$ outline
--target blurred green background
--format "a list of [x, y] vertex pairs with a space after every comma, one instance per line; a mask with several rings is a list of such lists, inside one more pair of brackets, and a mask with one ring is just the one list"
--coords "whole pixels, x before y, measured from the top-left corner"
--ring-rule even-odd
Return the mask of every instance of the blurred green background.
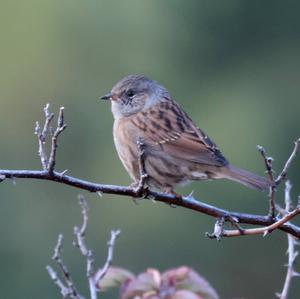
[[[42, 109], [46, 102], [52, 103], [52, 110], [56, 112], [60, 106], [65, 106], [68, 128], [60, 140], [57, 170], [68, 169], [70, 175], [97, 182], [126, 185], [131, 182], [117, 157], [112, 138], [112, 118], [109, 105], [98, 100], [114, 83], [127, 74], [142, 73], [161, 82], [192, 117], [219, 145], [230, 162], [263, 175], [264, 166], [254, 146], [261, 143], [275, 159], [275, 168], [279, 171], [292, 148], [294, 139], [299, 136], [300, 86], [300, 1], [149, 1], [59, 0], [29, 1], [1, 0], [0, 11], [0, 137], [0, 168], [40, 169], [36, 139], [33, 133], [35, 120], [43, 120]], [[205, 238], [204, 233], [213, 229], [214, 219], [179, 207], [175, 209], [159, 203], [155, 204], [146, 200], [136, 205], [128, 198], [106, 195], [101, 198], [93, 194], [85, 193], [90, 205], [90, 219], [87, 239], [90, 247], [94, 249], [99, 265], [104, 262], [107, 250], [106, 243], [111, 229], [120, 228], [123, 232], [116, 246], [114, 263], [137, 273], [151, 266], [163, 270], [182, 265], [191, 266], [207, 278], [223, 298], [275, 298], [274, 292], [281, 290], [286, 270], [286, 236], [278, 231], [267, 237], [246, 237], [216, 241]], [[65, 235], [64, 258], [78, 286], [86, 295], [85, 262], [76, 249], [72, 247], [72, 227], [82, 221], [77, 200], [79, 190], [55, 183], [20, 179], [16, 185], [6, 180], [0, 187], [1, 206], [0, 213], [0, 280], [1, 298], [61, 298], [57, 288], [49, 278], [44, 266], [50, 263], [54, 245], [60, 232]], [[178, 191], [186, 194], [195, 189], [196, 197], [206, 202], [231, 210], [263, 214], [268, 210], [265, 195], [232, 182], [213, 182], [195, 183]], [[294, 185], [293, 196], [299, 194], [300, 164], [299, 157], [293, 165], [289, 175]], [[299, 298], [300, 282], [296, 278], [292, 285], [290, 299]], [[104, 293], [101, 298], [117, 298], [117, 292]], [[282, 186], [278, 194], [278, 201], [282, 202]]]

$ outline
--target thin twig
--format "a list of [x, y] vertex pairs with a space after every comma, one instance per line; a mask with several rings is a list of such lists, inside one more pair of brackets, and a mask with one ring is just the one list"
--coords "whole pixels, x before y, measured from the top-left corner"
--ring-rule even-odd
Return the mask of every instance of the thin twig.
[[[83, 220], [80, 227], [74, 226], [74, 232], [76, 239], [73, 243], [79, 249], [81, 253], [86, 259], [86, 275], [88, 279], [90, 295], [90, 299], [97, 299], [97, 293], [100, 291], [99, 286], [100, 282], [107, 272], [112, 262], [115, 242], [120, 233], [120, 230], [111, 231], [111, 237], [108, 243], [108, 255], [104, 266], [95, 272], [94, 269], [94, 260], [92, 250], [89, 249], [86, 244], [85, 239], [88, 221], [88, 205], [86, 200], [83, 195], [79, 195], [79, 203], [81, 207], [81, 211]], [[62, 244], [63, 240], [63, 236], [60, 234], [56, 245], [54, 249], [54, 254], [52, 259], [55, 260], [61, 271], [64, 278], [64, 282], [60, 279], [55, 271], [49, 266], [46, 267], [51, 278], [59, 288], [63, 298], [84, 299], [84, 297], [79, 294], [76, 288], [69, 272], [61, 257]]]
[[266, 170], [267, 168], [267, 173], [269, 177], [270, 181], [274, 181], [273, 171], [272, 167], [273, 159], [272, 157], [268, 157], [265, 150], [262, 146], [258, 145], [257, 148], [258, 150], [261, 154], [263, 158], [265, 164]]
[[41, 127], [39, 123], [40, 122], [36, 122], [35, 131], [36, 136], [37, 134], [39, 144], [39, 148], [38, 152], [40, 157], [43, 169], [46, 170], [48, 166], [48, 160], [45, 147], [46, 145], [46, 140], [50, 130], [50, 126], [51, 122], [54, 117], [54, 114], [49, 112], [49, 109], [50, 105], [48, 102], [44, 108], [45, 121], [44, 123], [43, 130]]
[[283, 169], [276, 179], [275, 181], [277, 186], [278, 185], [286, 178], [287, 174], [292, 162], [296, 155], [299, 147], [300, 142], [300, 138], [298, 138], [294, 143], [294, 148]]
[[[261, 234], [261, 235], [265, 236], [268, 234], [281, 227], [288, 222], [300, 214], [300, 207], [296, 207], [292, 212], [286, 213], [286, 215], [279, 219], [275, 222], [268, 226], [259, 228], [247, 229], [228, 230], [222, 229], [221, 234], [222, 235], [215, 235], [215, 233], [208, 235], [209, 237], [214, 238], [220, 239], [220, 237], [233, 237], [240, 236], [253, 235], [257, 235]], [[218, 231], [220, 231], [220, 228], [218, 228]]]
[[56, 245], [54, 249], [54, 254], [52, 258], [57, 264], [61, 271], [63, 275], [66, 285], [59, 279], [57, 274], [52, 268], [48, 266], [47, 269], [49, 274], [51, 278], [54, 282], [60, 289], [63, 296], [66, 296], [63, 298], [67, 298], [69, 297], [75, 299], [83, 299], [84, 297], [79, 294], [76, 288], [69, 271], [68, 270], [61, 257], [62, 244], [63, 240], [63, 236], [64, 235], [60, 234]]
[[[42, 129], [39, 123], [40, 122], [36, 122], [35, 131], [36, 136], [37, 134], [39, 144], [39, 148], [38, 152], [40, 157], [43, 169], [48, 171], [51, 175], [53, 172], [55, 167], [56, 161], [56, 153], [58, 145], [58, 136], [66, 129], [66, 125], [64, 122], [64, 107], [60, 108], [58, 117], [57, 126], [54, 132], [52, 132], [52, 128], [50, 126], [52, 121], [54, 117], [54, 113], [50, 113], [49, 109], [50, 105], [48, 102], [44, 108], [45, 121]], [[51, 147], [50, 154], [48, 159], [46, 148], [46, 142], [49, 132], [52, 136]]]
[[81, 206], [82, 210], [83, 222], [80, 228], [74, 226], [74, 233], [76, 237], [76, 241], [74, 243], [80, 250], [81, 254], [86, 257], [87, 263], [87, 276], [88, 280], [91, 299], [97, 299], [97, 293], [99, 290], [98, 286], [101, 280], [107, 272], [112, 262], [113, 256], [113, 252], [116, 240], [120, 233], [120, 230], [111, 231], [111, 236], [110, 240], [108, 244], [108, 256], [104, 267], [96, 272], [94, 272], [94, 260], [92, 250], [88, 249], [88, 248], [85, 242], [85, 237], [87, 228], [88, 218], [88, 205], [86, 200], [81, 194], [79, 197], [79, 202]]
[[274, 219], [276, 210], [275, 196], [276, 188], [276, 184], [274, 179], [273, 162], [273, 158], [266, 155], [266, 151], [265, 150], [262, 146], [258, 145], [257, 148], [261, 154], [263, 158], [271, 184], [272, 184], [269, 189], [269, 195], [268, 193], [269, 201], [269, 211], [268, 215], [272, 218]]
[[64, 285], [64, 284], [60, 278], [59, 278], [57, 274], [53, 269], [51, 266], [46, 266], [46, 268], [50, 277], [56, 285], [57, 285], [60, 290], [61, 294], [62, 294], [63, 298], [69, 298], [71, 295], [70, 289]]
[[[296, 241], [293, 236], [292, 236], [288, 234], [288, 251], [287, 249], [288, 258], [287, 271], [285, 280], [283, 288], [281, 293], [276, 295], [281, 299], [287, 299], [290, 288], [292, 278], [300, 275], [294, 269], [295, 260], [298, 255], [298, 253], [295, 249], [296, 243]], [[291, 205], [292, 205], [290, 193], [292, 185], [291, 185], [289, 181], [286, 182], [285, 193], [285, 199], [286, 213], [288, 213], [292, 209]]]
[[86, 199], [80, 193], [79, 198], [79, 203], [81, 207], [83, 220], [82, 224], [80, 228], [76, 226], [74, 228], [74, 233], [76, 237], [76, 242], [75, 240], [74, 245], [80, 249], [81, 253], [85, 256], [87, 255], [89, 250], [88, 249], [85, 243], [85, 235], [87, 227], [88, 219], [88, 207]]
[[97, 292], [99, 291], [98, 284], [102, 278], [103, 278], [111, 264], [113, 257], [113, 252], [116, 239], [120, 233], [119, 230], [111, 232], [111, 238], [109, 244], [108, 242], [109, 247], [107, 260], [103, 268], [95, 273], [94, 270], [94, 261], [93, 254], [92, 250], [88, 249], [88, 248], [85, 242], [85, 236], [87, 227], [88, 219], [88, 207], [86, 199], [81, 195], [79, 197], [79, 202], [81, 206], [82, 210], [83, 220], [82, 226], [79, 228], [74, 226], [74, 233], [76, 237], [76, 241], [74, 243], [80, 250], [81, 254], [86, 257], [87, 265], [87, 276], [89, 284], [90, 295], [91, 299], [97, 299]]
[[107, 259], [102, 269], [101, 269], [97, 271], [94, 277], [94, 281], [96, 285], [100, 285], [100, 283], [102, 279], [106, 274], [110, 267], [113, 259], [113, 257], [115, 242], [118, 237], [120, 233], [120, 230], [115, 230], [117, 231], [112, 230], [111, 233], [111, 237], [109, 242], [108, 243], [108, 252]]
[[[139, 187], [144, 185], [146, 178], [144, 150], [143, 142], [140, 140], [139, 148], [141, 152], [139, 164], [140, 164], [141, 179], [138, 188], [110, 185], [98, 184], [82, 180], [65, 174], [65, 172], [60, 173], [54, 170], [55, 163], [51, 162], [50, 172], [43, 165], [44, 170], [0, 170], [0, 181], [7, 178], [11, 179], [24, 178], [28, 178], [52, 181], [72, 186], [84, 190], [100, 194], [104, 193], [128, 196], [135, 198], [141, 197], [141, 193], [146, 198], [165, 203], [172, 207], [179, 206], [199, 212], [217, 218], [226, 217], [230, 216], [236, 219], [238, 223], [244, 223], [254, 225], [259, 225], [265, 227], [273, 224], [279, 220], [273, 217], [250, 214], [234, 212], [229, 211], [207, 204], [196, 199], [193, 196], [179, 197], [173, 194], [168, 194], [149, 190]], [[300, 239], [300, 227], [289, 223], [283, 223], [278, 229], [291, 234]], [[49, 104], [47, 104], [44, 110], [46, 119], [43, 131], [39, 128], [36, 131], [36, 133], [45, 136], [49, 129], [49, 124], [53, 117], [49, 110]], [[284, 177], [298, 147], [299, 138], [295, 145], [296, 148], [287, 162], [281, 177]], [[58, 128], [64, 128], [63, 112], [63, 108], [61, 108], [58, 124]], [[273, 215], [275, 200], [270, 199], [270, 206], [271, 214]], [[54, 150], [52, 155], [55, 161], [56, 147], [52, 147]], [[57, 138], [63, 129], [58, 131]], [[53, 143], [57, 145], [54, 138]], [[39, 139], [44, 142], [43, 138]]]
[[94, 260], [92, 250], [88, 249], [88, 248], [85, 242], [85, 236], [87, 227], [88, 219], [88, 207], [87, 202], [83, 195], [79, 195], [79, 203], [82, 209], [83, 222], [81, 227], [80, 228], [76, 226], [74, 228], [74, 233], [76, 237], [76, 241], [74, 241], [74, 245], [79, 248], [79, 249], [81, 253], [86, 259], [87, 266], [86, 267], [86, 273], [88, 280], [91, 299], [97, 299], [97, 287], [96, 287], [93, 279], [94, 267]]
[[59, 135], [66, 129], [66, 125], [64, 122], [64, 107], [61, 107], [59, 111], [59, 114], [57, 123], [57, 127], [54, 133], [53, 134], [52, 139], [51, 150], [49, 160], [47, 167], [48, 171], [52, 174], [54, 170], [56, 162], [56, 153], [58, 145], [58, 144], [57, 140]]

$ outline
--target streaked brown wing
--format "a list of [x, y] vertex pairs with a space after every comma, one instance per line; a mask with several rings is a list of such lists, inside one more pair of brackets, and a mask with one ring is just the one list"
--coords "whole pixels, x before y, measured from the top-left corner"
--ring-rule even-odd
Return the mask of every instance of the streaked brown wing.
[[228, 162], [216, 145], [201, 129], [197, 127], [185, 112], [173, 101], [168, 99], [168, 100], [161, 103], [135, 115], [134, 124], [138, 125], [142, 132], [146, 143], [159, 151], [164, 151], [175, 158], [183, 159], [185, 160], [208, 165], [221, 166], [228, 164]]

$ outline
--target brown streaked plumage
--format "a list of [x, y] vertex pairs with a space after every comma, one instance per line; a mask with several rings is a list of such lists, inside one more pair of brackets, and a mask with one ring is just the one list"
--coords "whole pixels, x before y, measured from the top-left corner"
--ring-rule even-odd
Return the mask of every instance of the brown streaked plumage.
[[229, 179], [259, 190], [266, 191], [271, 185], [270, 181], [245, 170], [240, 169], [230, 164], [213, 141], [201, 130], [172, 98], [167, 90], [155, 81], [141, 75], [129, 75], [121, 80], [112, 88], [111, 92], [101, 98], [111, 100], [112, 106], [112, 112], [115, 120], [113, 131], [115, 145], [119, 156], [128, 173], [136, 183], [139, 179], [138, 156], [137, 142], [138, 138], [142, 139], [145, 145], [145, 168], [149, 177], [146, 182], [149, 186], [157, 188], [166, 192], [173, 192], [173, 188], [177, 185], [184, 184], [194, 180], [217, 179]]

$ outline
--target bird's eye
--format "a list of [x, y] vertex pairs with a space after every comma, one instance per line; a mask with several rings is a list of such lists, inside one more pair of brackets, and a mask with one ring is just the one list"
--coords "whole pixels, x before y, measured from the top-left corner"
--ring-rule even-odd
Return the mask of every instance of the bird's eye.
[[127, 96], [131, 98], [132, 97], [135, 95], [135, 91], [133, 89], [129, 89], [126, 93]]

